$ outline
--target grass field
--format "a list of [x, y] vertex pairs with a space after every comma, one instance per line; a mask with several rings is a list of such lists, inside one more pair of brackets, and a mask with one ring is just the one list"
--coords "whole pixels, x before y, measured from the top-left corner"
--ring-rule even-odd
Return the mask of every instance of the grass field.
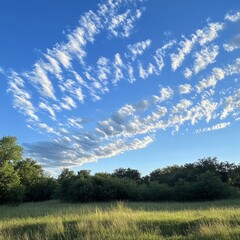
[[78, 204], [66, 204], [52, 201], [40, 203], [25, 203], [17, 207], [9, 206], [0, 206], [0, 240], [15, 240], [22, 239], [27, 240], [58, 239], [67, 240], [72, 239], [113, 240], [136, 239], [140, 240], [149, 239], [195, 239], [225, 239], [229, 240], [240, 239], [240, 201], [236, 200], [230, 200], [228, 201], [205, 202], [199, 203], [122, 203], [124, 202], [110, 203]]

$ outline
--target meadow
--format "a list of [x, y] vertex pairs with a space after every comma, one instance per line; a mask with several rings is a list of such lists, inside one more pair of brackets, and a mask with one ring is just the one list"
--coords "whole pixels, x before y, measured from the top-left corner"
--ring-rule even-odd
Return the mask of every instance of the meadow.
[[18, 206], [0, 206], [0, 240], [44, 240], [49, 239], [53, 240], [57, 239], [68, 240], [72, 239], [101, 240], [113, 240], [136, 239], [140, 240], [149, 239], [176, 239], [180, 240], [187, 239], [197, 240], [214, 239], [224, 239], [229, 240], [240, 239], [240, 200], [226, 200], [224, 201], [198, 202], [184, 203], [164, 202], [160, 203], [146, 202], [124, 202], [71, 204], [55, 201], [51, 201], [35, 203], [24, 203]]

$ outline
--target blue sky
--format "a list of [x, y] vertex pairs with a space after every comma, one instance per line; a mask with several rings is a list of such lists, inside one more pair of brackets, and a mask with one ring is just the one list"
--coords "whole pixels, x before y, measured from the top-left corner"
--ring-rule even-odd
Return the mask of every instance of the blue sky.
[[182, 164], [195, 161], [201, 157], [216, 156], [221, 160], [239, 163], [240, 89], [240, 2], [234, 0], [192, 1], [166, 0], [158, 1], [154, 0], [78, 1], [24, 1], [9, 0], [0, 2], [0, 27], [1, 31], [0, 46], [0, 137], [13, 134], [25, 148], [25, 156], [30, 156], [37, 160], [46, 170], [57, 172], [64, 167], [70, 167], [75, 170], [89, 169], [95, 172], [105, 171], [110, 172], [119, 167], [137, 168], [143, 174], [147, 174], [154, 169], [174, 164]]

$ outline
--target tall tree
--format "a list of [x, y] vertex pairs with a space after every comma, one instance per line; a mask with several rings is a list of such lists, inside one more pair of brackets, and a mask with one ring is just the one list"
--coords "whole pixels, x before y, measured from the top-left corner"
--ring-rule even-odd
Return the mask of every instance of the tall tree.
[[23, 148], [17, 144], [17, 140], [16, 137], [9, 136], [5, 136], [0, 139], [0, 165], [1, 165], [5, 162], [11, 162], [15, 164], [16, 163], [21, 160], [22, 156]]

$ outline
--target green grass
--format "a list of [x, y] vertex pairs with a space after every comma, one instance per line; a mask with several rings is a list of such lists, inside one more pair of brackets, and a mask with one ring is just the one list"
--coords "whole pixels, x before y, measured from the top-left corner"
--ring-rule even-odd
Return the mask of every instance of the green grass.
[[176, 239], [180, 240], [187, 239], [196, 240], [215, 239], [219, 240], [224, 239], [229, 240], [240, 239], [240, 202], [237, 200], [191, 203], [122, 203], [124, 202], [110, 203], [76, 204], [66, 204], [52, 201], [40, 203], [25, 203], [17, 207], [9, 206], [0, 206], [0, 240], [44, 240], [49, 239], [53, 240], [58, 239], [67, 240], [71, 239], [102, 240], [117, 240], [134, 239], [138, 240], [153, 239]]

